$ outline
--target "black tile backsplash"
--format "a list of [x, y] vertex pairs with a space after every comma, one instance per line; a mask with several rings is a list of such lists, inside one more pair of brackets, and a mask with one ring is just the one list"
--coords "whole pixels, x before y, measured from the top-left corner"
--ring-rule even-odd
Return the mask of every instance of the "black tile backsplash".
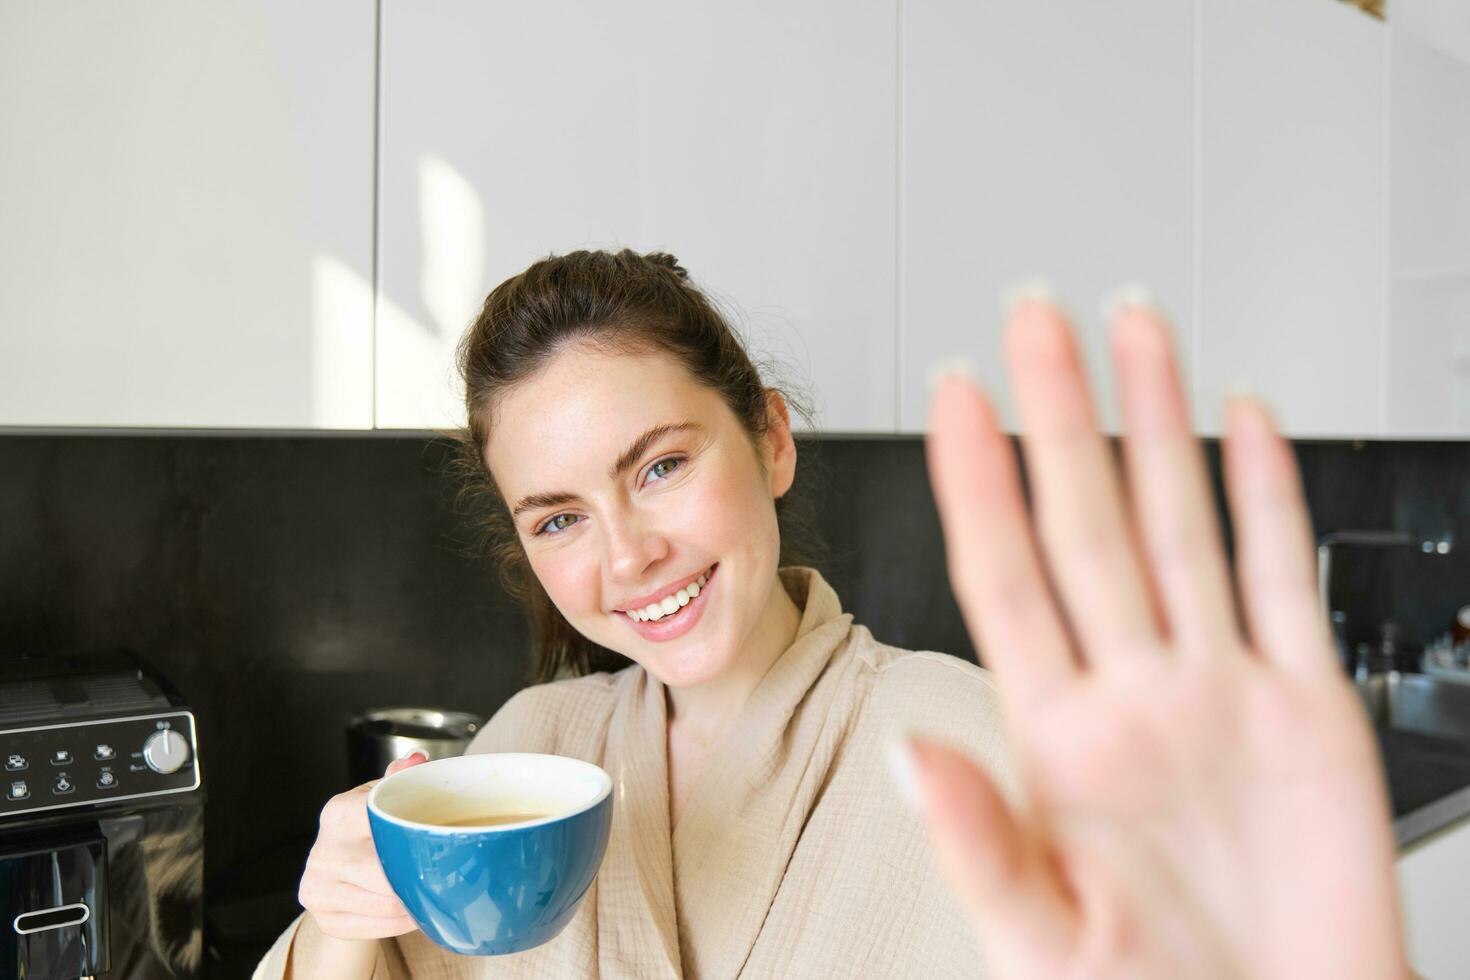
[[[444, 471], [445, 445], [414, 436], [136, 435], [0, 435], [0, 656], [127, 647], [143, 655], [176, 684], [197, 711], [208, 799], [206, 863], [214, 938], [269, 939], [290, 914], [295, 882], [325, 799], [347, 786], [343, 724], [357, 710], [384, 703], [415, 703], [491, 713], [525, 682], [528, 633], [518, 611], [499, 591], [488, 562], [470, 553]], [[806, 441], [800, 476], [812, 527], [825, 547], [814, 554], [846, 606], [884, 642], [973, 656], [945, 578], [943, 548], [918, 438]], [[1470, 590], [1470, 443], [1310, 443], [1297, 444], [1317, 529], [1370, 528], [1460, 532], [1457, 550], [1447, 556], [1342, 550], [1334, 605], [1350, 610], [1350, 641], [1375, 640], [1381, 620], [1394, 618], [1411, 650], [1441, 633]], [[252, 913], [257, 895], [272, 899]]]

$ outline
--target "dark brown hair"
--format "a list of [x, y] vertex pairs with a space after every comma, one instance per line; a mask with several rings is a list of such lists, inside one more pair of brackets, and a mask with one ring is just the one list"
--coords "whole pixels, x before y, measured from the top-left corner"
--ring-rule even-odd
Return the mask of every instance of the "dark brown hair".
[[[580, 251], [545, 257], [493, 289], [457, 347], [457, 361], [465, 386], [467, 426], [458, 433], [458, 465], [464, 481], [461, 496], [481, 544], [497, 562], [501, 584], [529, 611], [534, 647], [534, 680], [627, 667], [630, 660], [580, 635], [560, 614], [531, 570], [505, 500], [495, 485], [483, 455], [499, 397], [574, 343], [592, 342], [602, 349], [629, 353], [655, 351], [673, 354], [698, 382], [718, 392], [755, 444], [769, 428], [767, 386], [727, 320], [672, 255], [660, 251], [643, 255], [626, 248], [618, 252]], [[788, 545], [789, 505], [784, 498], [775, 502], [782, 527], [782, 564], [798, 560]], [[810, 420], [810, 410], [784, 393], [794, 415]]]

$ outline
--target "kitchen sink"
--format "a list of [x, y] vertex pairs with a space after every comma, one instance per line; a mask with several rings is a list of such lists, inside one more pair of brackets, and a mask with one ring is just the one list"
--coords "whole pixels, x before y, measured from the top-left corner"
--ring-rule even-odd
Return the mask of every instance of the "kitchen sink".
[[1372, 721], [1387, 784], [1398, 845], [1404, 847], [1470, 812], [1470, 801], [1461, 801], [1447, 810], [1431, 806], [1453, 798], [1459, 800], [1470, 785], [1470, 684], [1419, 673], [1391, 673], [1374, 675], [1354, 683]]
[[1470, 741], [1470, 683], [1441, 679], [1430, 675], [1394, 672], [1376, 674], [1354, 683], [1376, 727], [1407, 731], [1462, 741]]

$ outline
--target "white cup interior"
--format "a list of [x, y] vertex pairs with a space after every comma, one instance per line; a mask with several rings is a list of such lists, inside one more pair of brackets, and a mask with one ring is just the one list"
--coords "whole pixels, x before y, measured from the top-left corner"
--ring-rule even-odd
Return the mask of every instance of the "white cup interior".
[[[562, 756], [524, 753], [479, 753], [421, 763], [382, 779], [369, 794], [368, 806], [381, 817], [401, 825], [449, 833], [516, 829], [561, 819], [592, 807], [611, 792], [611, 780], [603, 770], [592, 764]], [[448, 822], [480, 816], [489, 813], [531, 814], [532, 819], [480, 827], [448, 826]]]

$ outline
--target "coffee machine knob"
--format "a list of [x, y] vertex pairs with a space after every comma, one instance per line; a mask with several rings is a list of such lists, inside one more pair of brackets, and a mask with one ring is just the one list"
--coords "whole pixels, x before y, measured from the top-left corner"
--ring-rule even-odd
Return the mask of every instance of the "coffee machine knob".
[[189, 748], [187, 740], [174, 730], [161, 730], [150, 735], [146, 741], [143, 750], [144, 759], [148, 766], [156, 772], [164, 774], [171, 774], [181, 768], [188, 759]]

